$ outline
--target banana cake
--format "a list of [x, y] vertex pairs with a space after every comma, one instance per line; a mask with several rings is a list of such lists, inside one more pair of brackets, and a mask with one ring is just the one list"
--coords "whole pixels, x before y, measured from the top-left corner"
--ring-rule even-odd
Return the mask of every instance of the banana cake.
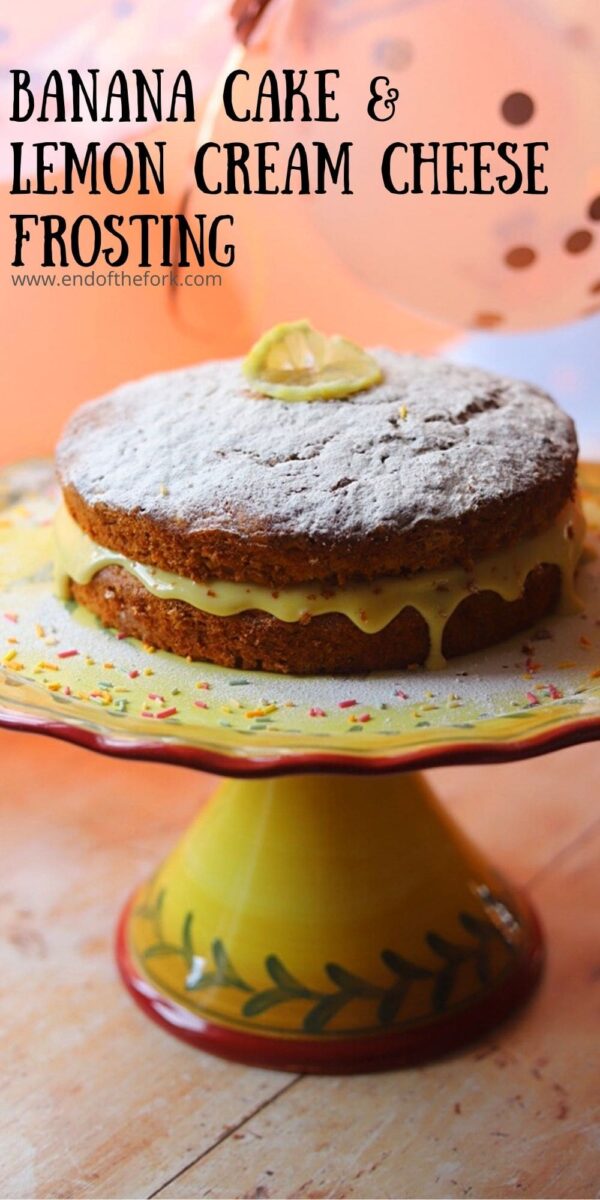
[[[573, 580], [584, 531], [576, 494], [577, 441], [572, 420], [537, 387], [475, 370], [383, 349], [361, 354], [374, 368], [358, 378], [352, 357], [348, 385], [319, 386], [319, 376], [333, 377], [313, 356], [302, 374], [292, 362], [287, 375], [300, 381], [296, 394], [264, 384], [237, 359], [208, 363], [136, 381], [81, 407], [70, 420], [57, 447], [57, 468], [63, 499], [56, 521], [57, 570], [61, 592], [93, 611], [105, 625], [176, 654], [238, 668], [305, 674], [364, 672], [424, 664], [437, 668], [447, 658], [487, 647], [573, 602]], [[279, 362], [278, 379], [286, 379], [286, 363]]]

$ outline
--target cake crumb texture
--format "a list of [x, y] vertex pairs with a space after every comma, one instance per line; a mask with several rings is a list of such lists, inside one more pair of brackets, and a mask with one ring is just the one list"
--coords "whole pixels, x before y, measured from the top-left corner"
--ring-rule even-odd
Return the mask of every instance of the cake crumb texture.
[[[157, 599], [122, 567], [105, 567], [87, 584], [70, 583], [73, 597], [97, 615], [104, 624], [160, 649], [167, 649], [182, 656], [244, 670], [261, 670], [299, 675], [341, 674], [395, 669], [426, 662], [429, 651], [429, 633], [426, 621], [413, 607], [406, 607], [378, 634], [364, 634], [343, 614], [318, 615], [303, 623], [289, 624], [258, 610], [220, 618], [192, 607], [185, 602]], [[560, 569], [550, 564], [537, 566], [527, 577], [522, 596], [511, 602], [490, 591], [471, 594], [459, 604], [446, 623], [442, 645], [446, 659], [487, 647], [538, 621], [556, 606], [560, 591]]]
[[214, 362], [136, 381], [80, 408], [71, 419], [58, 446], [57, 466], [66, 501], [75, 519], [96, 542], [143, 562], [198, 580], [212, 577], [277, 585], [314, 580], [351, 581], [470, 562], [547, 526], [574, 492], [577, 446], [573, 423], [545, 393], [530, 385], [444, 362], [374, 350], [384, 373], [383, 383], [346, 399], [289, 404], [254, 394], [242, 375], [239, 360]]

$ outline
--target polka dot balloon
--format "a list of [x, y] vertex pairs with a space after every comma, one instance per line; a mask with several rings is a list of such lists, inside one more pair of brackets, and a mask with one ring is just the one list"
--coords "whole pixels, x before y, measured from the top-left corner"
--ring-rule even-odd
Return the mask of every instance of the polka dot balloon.
[[[499, 331], [547, 326], [587, 315], [598, 308], [600, 271], [600, 146], [596, 130], [600, 101], [600, 73], [597, 68], [600, 39], [600, 4], [583, 0], [415, 0], [395, 2], [291, 0], [279, 25], [272, 30], [271, 65], [340, 68], [341, 78], [336, 89], [340, 119], [334, 126], [304, 127], [333, 146], [343, 139], [352, 140], [352, 199], [333, 191], [309, 199], [311, 219], [332, 250], [366, 283], [401, 306], [460, 327]], [[517, 142], [519, 162], [525, 162], [527, 142], [548, 142], [549, 150], [537, 152], [545, 170], [535, 175], [535, 186], [549, 188], [546, 195], [527, 194], [523, 189], [513, 194], [456, 195], [430, 194], [431, 168], [423, 167], [423, 193], [392, 194], [383, 187], [380, 161], [391, 142], [424, 143], [427, 154], [431, 142]], [[370, 79], [384, 74], [399, 94], [391, 119], [378, 123], [367, 116]], [[483, 177], [485, 186], [492, 186], [504, 167], [492, 148], [482, 151], [491, 168]], [[467, 147], [456, 181], [471, 188], [471, 151]], [[296, 141], [299, 129], [295, 125], [278, 128], [279, 140]], [[400, 177], [411, 182], [409, 158], [401, 157]]]

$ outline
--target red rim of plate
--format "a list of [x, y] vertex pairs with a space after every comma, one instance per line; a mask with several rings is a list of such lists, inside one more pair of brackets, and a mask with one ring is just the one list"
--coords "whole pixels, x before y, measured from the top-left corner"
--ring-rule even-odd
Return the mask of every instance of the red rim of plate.
[[489, 764], [525, 759], [586, 742], [600, 739], [600, 717], [571, 720], [557, 727], [506, 741], [465, 741], [432, 747], [426, 746], [387, 755], [367, 754], [364, 758], [342, 752], [269, 751], [250, 757], [164, 740], [118, 740], [74, 724], [48, 720], [34, 715], [0, 710], [0, 725], [8, 729], [45, 734], [110, 756], [182, 766], [228, 777], [246, 778], [317, 772], [365, 774], [380, 774], [422, 769], [445, 765]]
[[337, 1037], [333, 1039], [290, 1038], [242, 1031], [209, 1022], [173, 1000], [141, 975], [128, 946], [127, 927], [133, 898], [127, 903], [118, 924], [115, 947], [117, 965], [123, 982], [142, 1011], [170, 1033], [198, 1049], [248, 1065], [295, 1072], [329, 1074], [373, 1072], [414, 1065], [445, 1055], [478, 1038], [514, 1013], [531, 995], [540, 978], [544, 963], [544, 938], [539, 920], [526, 897], [520, 894], [520, 902], [525, 920], [526, 941], [513, 970], [487, 993], [462, 1009], [409, 1029], [390, 1030], [365, 1037]]

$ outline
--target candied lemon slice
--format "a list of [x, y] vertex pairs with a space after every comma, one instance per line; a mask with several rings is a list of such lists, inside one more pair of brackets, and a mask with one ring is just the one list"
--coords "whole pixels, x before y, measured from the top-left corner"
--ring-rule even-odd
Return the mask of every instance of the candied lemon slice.
[[256, 389], [265, 395], [286, 401], [311, 401], [321, 399], [342, 398], [371, 387], [382, 380], [382, 373], [377, 361], [360, 347], [337, 335], [327, 336], [313, 329], [308, 320], [276, 325], [261, 337], [254, 345], [243, 363], [243, 372]]

